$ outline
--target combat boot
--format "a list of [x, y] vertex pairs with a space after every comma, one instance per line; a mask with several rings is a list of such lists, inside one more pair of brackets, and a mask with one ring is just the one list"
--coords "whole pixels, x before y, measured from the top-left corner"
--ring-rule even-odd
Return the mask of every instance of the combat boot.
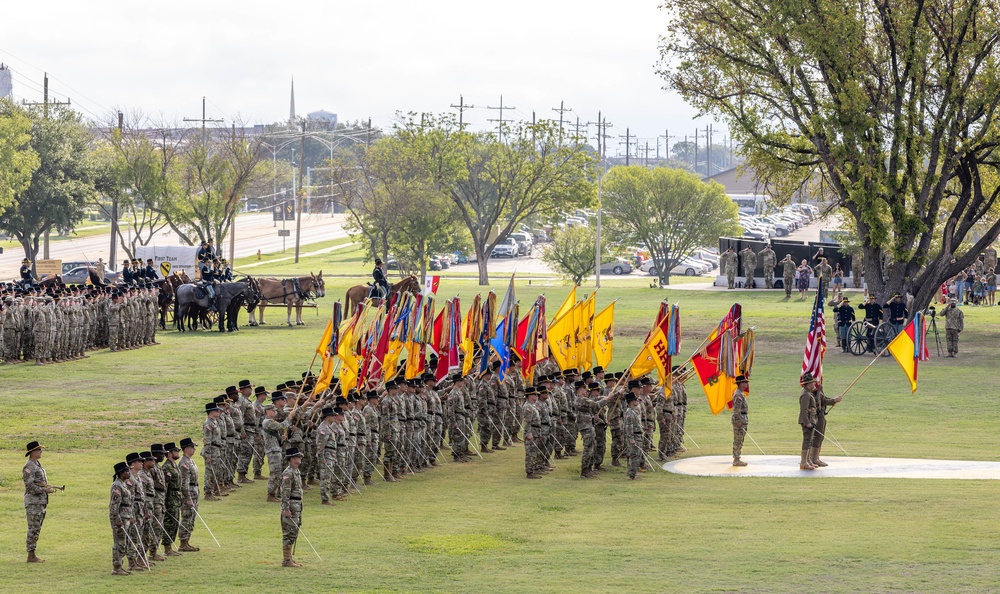
[[529, 479], [540, 479], [543, 477], [533, 472], [531, 473], [527, 473], [526, 478]]
[[173, 550], [170, 544], [164, 546], [165, 552], [164, 550], [164, 555], [167, 557], [178, 556], [176, 557], [183, 556], [178, 552]]
[[735, 457], [734, 458], [732, 465], [735, 467], [744, 467], [748, 465], [748, 463], [744, 461], [743, 462], [739, 456]]
[[255, 473], [253, 477], [253, 480], [256, 481], [261, 480], [265, 480], [265, 478], [262, 474], [258, 473]]
[[180, 540], [181, 544], [177, 551], [184, 552], [196, 552], [200, 551], [200, 548], [196, 547], [190, 545], [188, 540]]
[[241, 472], [243, 473], [239, 473], [239, 478], [238, 482], [241, 483], [245, 484], [249, 484], [254, 482], [254, 480], [249, 479], [246, 472]]
[[366, 486], [370, 486], [374, 485], [374, 483], [371, 478], [372, 477], [368, 476], [364, 478], [364, 480], [363, 484]]
[[152, 547], [147, 554], [147, 558], [153, 561], [159, 562], [162, 561], [166, 561], [166, 558], [158, 554], [157, 549]]
[[821, 450], [821, 445], [820, 447], [811, 448], [811, 455], [809, 459], [812, 464], [817, 467], [826, 467], [829, 465], [818, 458]]
[[283, 556], [282, 567], [299, 567], [300, 565], [294, 562], [292, 558], [291, 546], [284, 545], [283, 548]]
[[37, 557], [34, 550], [27, 552], [27, 563], [42, 563], [45, 561], [42, 559]]
[[810, 461], [812, 449], [807, 449], [801, 450], [800, 466], [800, 470], [814, 470], [817, 468]]
[[124, 569], [120, 566], [115, 566], [112, 571], [112, 575], [127, 576], [132, 574], [128, 571]]
[[218, 501], [221, 499], [211, 492], [201, 499], [204, 501]]
[[266, 501], [267, 502], [279, 502], [280, 504], [280, 501], [276, 496], [272, 494], [268, 494]]

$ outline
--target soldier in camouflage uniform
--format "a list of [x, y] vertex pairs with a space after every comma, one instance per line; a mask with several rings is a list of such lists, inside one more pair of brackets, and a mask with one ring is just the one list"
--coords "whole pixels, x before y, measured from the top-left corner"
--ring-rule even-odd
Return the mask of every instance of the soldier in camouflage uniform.
[[735, 289], [735, 279], [737, 272], [737, 268], [738, 256], [730, 246], [720, 257], [720, 264], [722, 267], [727, 278], [728, 285], [728, 289]]
[[145, 519], [142, 532], [142, 542], [144, 558], [151, 562], [166, 560], [162, 558], [157, 559], [156, 553], [160, 536], [155, 526], [156, 522], [155, 514], [156, 500], [155, 482], [150, 471], [155, 467], [155, 459], [150, 451], [140, 452], [142, 465], [137, 474], [140, 481], [143, 495], [142, 502], [143, 515]]
[[254, 482], [247, 477], [259, 427], [256, 410], [250, 400], [253, 388], [249, 380], [244, 379], [239, 382], [239, 390], [233, 404], [234, 408], [238, 409], [242, 418], [239, 436], [237, 460], [237, 473], [239, 477], [238, 483], [246, 484]]
[[333, 426], [336, 419], [335, 409], [327, 407], [320, 412], [322, 420], [315, 433], [316, 445], [316, 450], [320, 458], [320, 492], [322, 505], [333, 505], [331, 494], [336, 492], [333, 488], [334, 476], [338, 464], [337, 455], [337, 443]]
[[49, 485], [46, 473], [40, 461], [44, 447], [35, 440], [27, 444], [25, 456], [29, 458], [23, 468], [22, 477], [25, 487], [24, 502], [27, 524], [26, 546], [28, 563], [40, 563], [44, 561], [36, 556], [36, 546], [45, 517], [49, 494], [53, 493], [56, 489]]
[[380, 435], [384, 443], [383, 463], [384, 467], [384, 480], [394, 483], [397, 479], [395, 474], [399, 472], [397, 465], [399, 464], [397, 443], [399, 439], [399, 417], [400, 413], [396, 393], [396, 385], [395, 380], [389, 380], [384, 386], [386, 392], [380, 403], [380, 418], [381, 422]]
[[539, 413], [541, 425], [540, 434], [540, 441], [535, 442], [540, 450], [541, 463], [540, 470], [543, 472], [554, 470], [551, 461], [555, 446], [554, 428], [555, 424], [555, 416], [557, 412], [554, 407], [553, 402], [549, 397], [549, 391], [542, 386], [533, 388], [538, 396], [537, 406]]
[[164, 548], [165, 557], [180, 556], [180, 553], [172, 549], [176, 541], [178, 528], [180, 523], [182, 498], [181, 491], [180, 472], [176, 463], [180, 456], [180, 450], [174, 442], [164, 444], [165, 459], [161, 467], [165, 488], [163, 519], [164, 530], [161, 542]]
[[496, 395], [492, 369], [488, 368], [483, 372], [481, 379], [484, 380], [478, 388], [479, 404], [480, 402], [477, 418], [480, 439], [481, 453], [490, 453], [494, 450], [489, 448], [491, 439], [495, 433], [498, 439], [494, 439], [494, 449], [500, 445], [499, 434], [492, 429], [492, 419], [496, 414]]
[[297, 448], [292, 447], [285, 451], [287, 466], [281, 474], [281, 518], [283, 553], [282, 567], [299, 567], [302, 565], [293, 559], [292, 554], [302, 522], [302, 482], [299, 467], [302, 461], [303, 455]]
[[527, 479], [542, 479], [540, 472], [544, 464], [544, 453], [542, 449], [542, 420], [537, 400], [537, 394], [534, 387], [525, 388], [526, 400], [521, 408], [524, 425], [523, 430], [525, 450], [525, 470]]
[[264, 409], [265, 401], [268, 397], [268, 393], [265, 386], [255, 386], [254, 391], [255, 398], [251, 403], [253, 408], [256, 421], [256, 431], [253, 435], [253, 440], [252, 444], [253, 452], [253, 480], [263, 480], [262, 470], [265, 460], [264, 434], [261, 425], [265, 417]]
[[190, 438], [183, 438], [180, 443], [183, 455], [178, 464], [181, 506], [180, 523], [178, 537], [180, 543], [179, 552], [198, 552], [200, 549], [191, 545], [189, 541], [192, 535], [199, 501], [199, 481], [198, 468], [193, 458], [197, 444], [193, 443]]
[[797, 269], [797, 265], [790, 254], [786, 254], [785, 258], [781, 260], [783, 280], [783, 287], [785, 292], [786, 298], [790, 298], [795, 281], [795, 277]]
[[741, 452], [748, 425], [748, 404], [745, 396], [745, 392], [749, 387], [748, 379], [743, 374], [736, 376], [736, 388], [732, 397], [732, 414], [731, 419], [733, 427], [734, 438], [733, 443], [733, 466], [743, 467], [747, 465], [747, 462], [741, 460]]
[[[679, 381], [672, 381], [672, 393], [670, 398], [674, 403], [674, 421], [673, 426], [674, 432], [671, 442], [671, 448], [674, 453], [684, 453], [686, 450], [683, 445], [684, 431], [684, 424], [686, 419], [687, 403], [687, 397], [685, 385]], [[673, 366], [672, 373], [675, 375], [681, 366]]]
[[636, 480], [639, 469], [644, 456], [642, 450], [645, 440], [638, 394], [641, 390], [639, 380], [629, 380], [628, 386], [629, 392], [625, 397], [627, 408], [623, 416], [623, 429], [627, 450], [628, 467], [627, 475], [630, 480]]
[[601, 408], [607, 404], [609, 398], [602, 398], [600, 394], [601, 388], [599, 382], [586, 383], [586, 380], [579, 380], [574, 385], [576, 389], [577, 423], [577, 431], [581, 434], [583, 442], [583, 449], [581, 459], [581, 478], [591, 478], [596, 477], [594, 418], [599, 412]]
[[739, 252], [742, 257], [743, 276], [745, 277], [744, 287], [748, 289], [756, 288], [754, 277], [755, 270], [757, 263], [757, 255], [749, 246]]
[[280, 391], [276, 391], [272, 393], [272, 403], [263, 407], [265, 415], [261, 427], [264, 438], [264, 452], [267, 457], [269, 475], [268, 475], [267, 502], [276, 502], [280, 501], [277, 497], [279, 485], [279, 480], [282, 469], [282, 457], [281, 442], [283, 433], [290, 425], [289, 417], [278, 422], [278, 408], [284, 406], [285, 396]]
[[126, 483], [130, 490], [132, 497], [132, 506], [133, 522], [128, 535], [131, 540], [131, 546], [126, 556], [129, 562], [128, 570], [133, 571], [137, 569], [148, 569], [152, 566], [146, 557], [146, 553], [143, 535], [149, 518], [146, 511], [144, 485], [139, 475], [141, 471], [143, 463], [141, 455], [136, 451], [125, 456], [130, 468], [130, 475]]
[[773, 283], [774, 269], [777, 262], [775, 253], [771, 248], [770, 244], [766, 244], [762, 250], [758, 255], [761, 260], [763, 268], [765, 284], [766, 289], [773, 289]]
[[205, 408], [207, 416], [203, 424], [202, 445], [202, 455], [205, 465], [204, 492], [206, 501], [216, 501], [223, 494], [220, 483], [223, 478], [219, 472], [219, 460], [224, 449], [223, 437], [224, 431], [221, 427], [219, 420], [221, 412], [215, 402], [207, 403]]
[[131, 527], [132, 517], [132, 495], [131, 490], [126, 483], [130, 475], [129, 466], [124, 462], [117, 462], [114, 468], [115, 479], [111, 486], [109, 508], [109, 519], [113, 535], [112, 561], [113, 565], [112, 575], [127, 575], [131, 573], [122, 567], [123, 559], [131, 548], [128, 533]]
[[382, 425], [379, 404], [379, 394], [375, 391], [369, 391], [366, 395], [366, 403], [362, 411], [368, 433], [366, 448], [364, 452], [365, 458], [364, 462], [363, 479], [366, 486], [373, 485], [372, 474], [377, 471], [376, 467], [381, 447], [380, 433]]
[[657, 445], [658, 460], [662, 462], [674, 454], [673, 443], [676, 408], [671, 395], [665, 395], [665, 391], [658, 386], [654, 391], [653, 401], [658, 427], [659, 425], [659, 437]]

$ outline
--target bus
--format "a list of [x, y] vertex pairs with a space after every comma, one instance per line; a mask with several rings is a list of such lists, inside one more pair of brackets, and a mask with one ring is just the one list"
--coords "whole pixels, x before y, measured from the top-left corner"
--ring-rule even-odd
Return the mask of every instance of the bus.
[[749, 194], [731, 194], [730, 197], [737, 205], [741, 213], [752, 215], [758, 215], [766, 213], [768, 204], [767, 198], [763, 195]]

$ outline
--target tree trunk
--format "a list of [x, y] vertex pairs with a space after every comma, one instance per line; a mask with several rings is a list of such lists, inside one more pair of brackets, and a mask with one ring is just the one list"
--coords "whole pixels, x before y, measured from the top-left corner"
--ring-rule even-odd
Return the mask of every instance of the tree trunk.
[[489, 285], [488, 272], [487, 266], [488, 262], [485, 253], [485, 245], [483, 245], [479, 242], [476, 242], [475, 251], [476, 249], [477, 263], [479, 274], [479, 286], [485, 286]]
[[425, 242], [421, 239], [417, 245], [417, 254], [420, 264], [420, 281], [422, 286], [425, 286], [427, 270], [427, 261], [425, 251]]

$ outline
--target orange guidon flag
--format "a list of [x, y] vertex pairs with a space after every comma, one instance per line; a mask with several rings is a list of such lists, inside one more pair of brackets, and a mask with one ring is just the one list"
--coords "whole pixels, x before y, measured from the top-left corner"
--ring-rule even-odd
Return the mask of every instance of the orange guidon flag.
[[725, 409], [735, 388], [735, 378], [729, 376], [719, 367], [719, 356], [722, 346], [722, 335], [717, 335], [708, 345], [691, 358], [707, 398], [708, 403], [713, 414], [716, 415]]
[[665, 390], [665, 397], [669, 397], [672, 391], [670, 379], [671, 375], [671, 359], [668, 348], [668, 333], [670, 316], [668, 314], [661, 317], [659, 322], [652, 332], [629, 369], [631, 377], [638, 377], [649, 373], [655, 369], [658, 376], [658, 383]]
[[911, 393], [915, 392], [917, 388], [918, 361], [925, 361], [929, 359], [929, 351], [926, 341], [926, 321], [922, 314], [918, 312], [913, 319], [890, 343], [887, 348], [902, 369], [911, 385]]

